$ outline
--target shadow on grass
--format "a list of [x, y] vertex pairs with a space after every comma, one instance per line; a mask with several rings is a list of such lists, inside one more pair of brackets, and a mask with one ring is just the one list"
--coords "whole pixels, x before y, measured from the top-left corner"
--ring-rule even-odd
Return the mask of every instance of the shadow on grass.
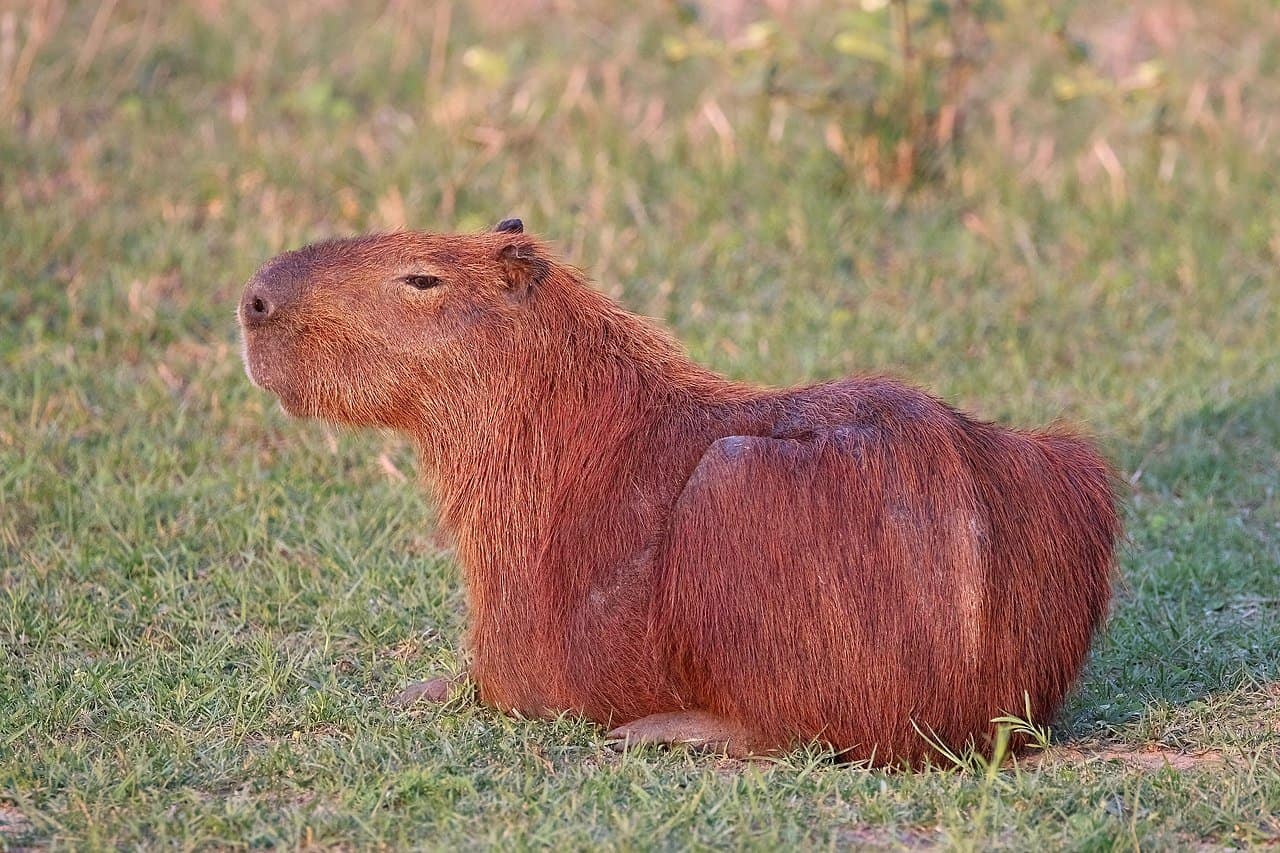
[[1099, 641], [1079, 689], [1058, 722], [1065, 741], [1098, 735], [1205, 746], [1240, 741], [1256, 716], [1274, 713], [1280, 702], [1280, 441], [1280, 387], [1230, 405], [1202, 410], [1121, 455], [1121, 462], [1134, 484], [1126, 512], [1129, 542], [1122, 552], [1120, 582], [1108, 627]]

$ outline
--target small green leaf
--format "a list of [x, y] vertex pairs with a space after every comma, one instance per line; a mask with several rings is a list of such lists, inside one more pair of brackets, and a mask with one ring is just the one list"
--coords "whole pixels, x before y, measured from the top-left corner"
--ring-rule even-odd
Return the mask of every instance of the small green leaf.
[[497, 87], [505, 83], [509, 75], [509, 66], [505, 58], [496, 52], [480, 46], [472, 46], [465, 51], [462, 56], [462, 65], [490, 86]]
[[882, 44], [850, 31], [846, 31], [836, 35], [833, 41], [833, 46], [838, 52], [881, 64], [888, 64], [892, 62], [892, 53]]
[[690, 48], [688, 42], [680, 37], [668, 35], [662, 38], [662, 51], [665, 58], [669, 61], [675, 63], [681, 62], [688, 58], [690, 54]]

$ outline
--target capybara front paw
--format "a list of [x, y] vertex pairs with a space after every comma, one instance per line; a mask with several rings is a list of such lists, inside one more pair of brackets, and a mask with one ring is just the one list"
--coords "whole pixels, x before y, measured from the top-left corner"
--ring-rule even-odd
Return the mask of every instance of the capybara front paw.
[[455, 689], [463, 683], [464, 679], [449, 677], [436, 677], [428, 680], [411, 683], [388, 701], [394, 707], [409, 707], [420, 702], [428, 702], [440, 704], [449, 702], [455, 694]]
[[687, 747], [724, 754], [730, 757], [741, 758], [767, 753], [772, 750], [745, 727], [712, 714], [700, 711], [681, 711], [656, 714], [641, 718], [612, 729], [606, 736], [611, 745], [619, 750], [642, 744], [658, 744]]

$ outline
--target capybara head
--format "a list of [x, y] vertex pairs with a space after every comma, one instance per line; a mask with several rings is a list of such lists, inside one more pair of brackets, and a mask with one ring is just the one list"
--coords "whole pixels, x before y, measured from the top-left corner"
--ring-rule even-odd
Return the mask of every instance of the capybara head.
[[252, 382], [276, 394], [287, 412], [357, 425], [402, 427], [422, 422], [424, 401], [435, 387], [447, 399], [450, 388], [477, 375], [476, 357], [500, 351], [502, 335], [510, 333], [529, 309], [529, 296], [551, 266], [542, 247], [524, 233], [520, 220], [505, 220], [492, 232], [473, 235], [442, 235], [408, 232], [326, 241], [279, 255], [262, 266], [247, 283], [238, 311], [242, 331], [246, 369]]

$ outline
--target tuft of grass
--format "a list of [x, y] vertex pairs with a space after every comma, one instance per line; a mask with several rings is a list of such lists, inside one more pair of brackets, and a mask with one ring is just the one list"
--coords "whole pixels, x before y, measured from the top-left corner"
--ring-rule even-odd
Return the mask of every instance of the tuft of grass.
[[[1262, 0], [982, 5], [981, 45], [951, 94], [963, 119], [921, 178], [899, 184], [874, 81], [908, 79], [881, 59], [858, 57], [881, 20], [916, 20], [918, 4], [36, 2], [0, 10], [0, 847], [778, 847], [1181, 848], [1273, 845], [1280, 838], [1280, 19]], [[445, 709], [394, 710], [384, 702], [412, 679], [456, 671], [465, 661], [460, 573], [439, 539], [431, 504], [399, 479], [414, 468], [401, 439], [289, 421], [242, 377], [232, 311], [242, 282], [266, 256], [317, 237], [410, 225], [435, 230], [482, 229], [510, 214], [554, 240], [605, 291], [672, 326], [696, 359], [734, 376], [780, 384], [888, 370], [985, 416], [1023, 426], [1065, 419], [1097, 435], [1130, 487], [1127, 541], [1110, 621], [1040, 760], [908, 773], [836, 766], [821, 748], [745, 765], [681, 752], [613, 754], [587, 724], [506, 718], [464, 700]], [[913, 33], [913, 51], [945, 49], [946, 26]], [[911, 76], [949, 61], [916, 52]]]

